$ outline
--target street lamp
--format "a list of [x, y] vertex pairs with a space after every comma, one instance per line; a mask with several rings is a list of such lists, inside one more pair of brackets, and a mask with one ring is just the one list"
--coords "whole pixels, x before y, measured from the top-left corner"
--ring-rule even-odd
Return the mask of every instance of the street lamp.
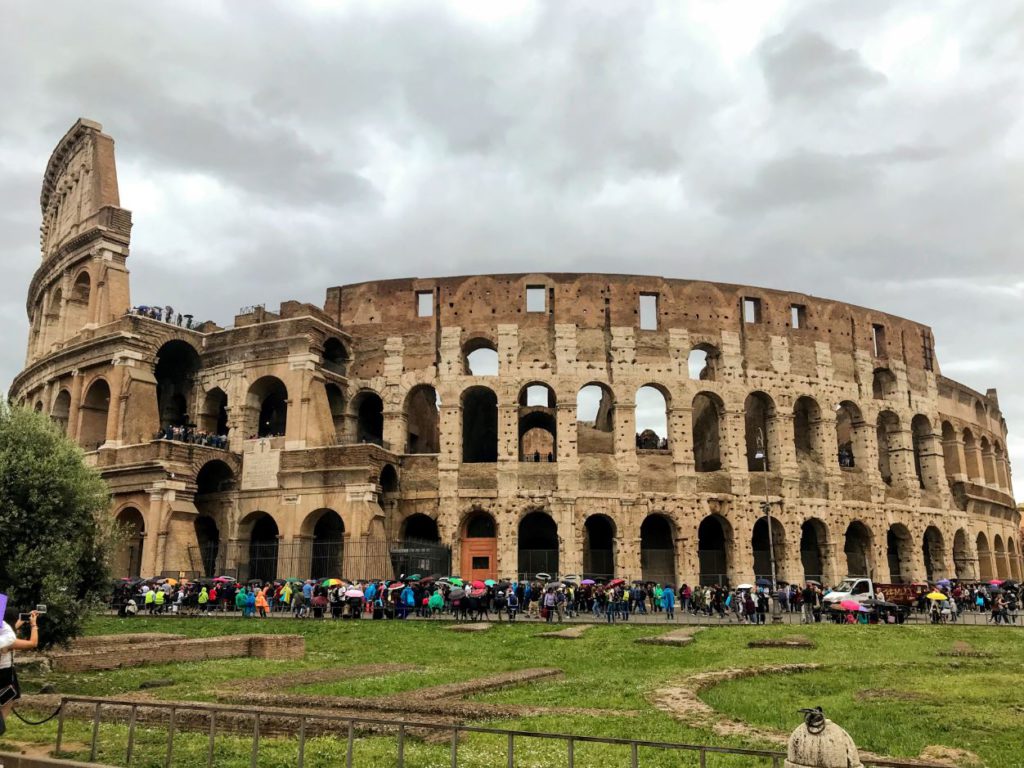
[[768, 531], [770, 563], [771, 571], [771, 586], [773, 597], [777, 589], [776, 566], [773, 538], [771, 504], [769, 500], [768, 487], [767, 460], [764, 436], [761, 427], [756, 427], [757, 435], [755, 459], [761, 459], [764, 493], [764, 500], [761, 504], [761, 510], [766, 515]]

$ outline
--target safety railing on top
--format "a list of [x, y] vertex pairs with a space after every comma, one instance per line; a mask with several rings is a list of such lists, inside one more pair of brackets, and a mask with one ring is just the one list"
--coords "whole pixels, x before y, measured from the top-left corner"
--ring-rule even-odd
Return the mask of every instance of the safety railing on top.
[[[165, 727], [167, 731], [163, 763], [168, 768], [173, 764], [176, 735], [185, 730], [206, 735], [206, 765], [211, 768], [215, 765], [216, 741], [219, 735], [239, 736], [239, 724], [252, 725], [247, 731], [251, 741], [250, 768], [260, 766], [261, 726], [271, 725], [275, 735], [286, 734], [297, 741], [296, 767], [304, 768], [308, 738], [333, 734], [345, 742], [345, 767], [355, 766], [355, 750], [358, 734], [393, 735], [395, 739], [395, 767], [406, 768], [406, 744], [412, 732], [447, 732], [447, 739], [440, 743], [449, 755], [451, 768], [459, 768], [460, 738], [471, 733], [497, 737], [504, 743], [505, 763], [508, 768], [516, 768], [517, 752], [525, 742], [536, 741], [561, 744], [565, 751], [559, 761], [546, 764], [576, 768], [578, 745], [599, 744], [623, 749], [630, 768], [641, 768], [643, 753], [690, 753], [701, 768], [707, 768], [714, 756], [744, 756], [748, 765], [761, 765], [782, 768], [787, 754], [777, 751], [650, 741], [567, 734], [545, 733], [404, 720], [390, 720], [271, 708], [231, 707], [202, 703], [145, 702], [81, 696], [62, 696], [55, 750], [60, 756], [68, 710], [78, 708], [83, 718], [91, 720], [88, 762], [95, 762], [99, 758], [100, 726], [105, 715], [113, 722], [127, 724], [124, 752], [124, 766], [130, 767], [135, 757], [137, 725]], [[941, 768], [938, 764], [862, 757], [863, 765], [893, 768]], [[218, 730], [218, 718], [230, 719], [233, 727], [230, 734]]]

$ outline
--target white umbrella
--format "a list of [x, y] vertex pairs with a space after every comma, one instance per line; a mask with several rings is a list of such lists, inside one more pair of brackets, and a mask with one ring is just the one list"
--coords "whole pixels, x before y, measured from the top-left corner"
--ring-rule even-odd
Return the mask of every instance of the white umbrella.
[[357, 589], [348, 589], [344, 594], [345, 597], [352, 598], [364, 598], [364, 591]]
[[739, 590], [748, 590], [753, 589], [753, 585], [749, 584], [741, 584], [737, 586], [738, 591]]

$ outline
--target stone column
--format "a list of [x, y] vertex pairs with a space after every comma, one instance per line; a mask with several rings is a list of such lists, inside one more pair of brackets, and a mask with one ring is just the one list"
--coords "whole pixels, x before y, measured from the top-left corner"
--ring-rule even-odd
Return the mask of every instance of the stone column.
[[636, 451], [636, 434], [635, 401], [632, 397], [622, 398], [616, 393], [616, 404], [614, 412], [615, 446], [615, 456], [618, 467], [621, 490], [626, 493], [636, 493], [638, 489], [639, 472]]
[[577, 490], [579, 486], [579, 469], [577, 423], [577, 404], [575, 398], [557, 402], [556, 418], [557, 422], [557, 440], [556, 455], [558, 466], [558, 489], [572, 491]]
[[692, 435], [692, 406], [671, 406], [668, 415], [669, 446], [672, 453], [674, 470], [676, 475], [676, 487], [678, 493], [693, 492], [695, 483], [687, 481], [692, 480], [695, 470]]
[[109, 380], [110, 400], [107, 417], [105, 441], [104, 445], [108, 447], [118, 447], [121, 443], [121, 430], [123, 409], [127, 402], [127, 396], [124, 392], [124, 365], [115, 360], [113, 365], [108, 372]]

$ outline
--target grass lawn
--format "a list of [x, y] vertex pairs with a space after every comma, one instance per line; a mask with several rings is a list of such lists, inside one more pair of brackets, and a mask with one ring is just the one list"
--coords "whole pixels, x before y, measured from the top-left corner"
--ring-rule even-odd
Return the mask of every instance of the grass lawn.
[[[541, 625], [496, 626], [480, 634], [451, 633], [448, 623], [248, 621], [233, 619], [93, 619], [88, 634], [155, 631], [206, 637], [240, 632], [303, 633], [307, 640], [307, 656], [291, 661], [224, 660], [174, 664], [172, 643], [160, 665], [99, 673], [24, 676], [27, 691], [49, 681], [61, 693], [112, 696], [137, 692], [141, 681], [171, 677], [175, 685], [151, 691], [162, 699], [214, 700], [214, 690], [231, 680], [319, 668], [379, 663], [410, 663], [418, 669], [373, 677], [303, 686], [286, 692], [367, 697], [397, 694], [436, 684], [468, 680], [498, 672], [549, 666], [564, 670], [564, 677], [471, 696], [470, 700], [511, 705], [611, 710], [610, 714], [545, 714], [478, 723], [496, 727], [665, 741], [773, 748], [768, 744], [718, 736], [708, 728], [686, 725], [652, 706], [648, 696], [659, 687], [700, 671], [801, 662], [822, 663], [823, 669], [794, 675], [759, 676], [722, 683], [702, 693], [702, 699], [720, 712], [758, 726], [787, 732], [801, 722], [797, 708], [818, 705], [850, 731], [860, 748], [892, 756], [916, 756], [927, 744], [969, 749], [994, 768], [1024, 765], [1024, 634], [1015, 630], [961, 627], [813, 626], [709, 629], [697, 635], [693, 644], [683, 648], [636, 644], [634, 639], [667, 631], [663, 626], [594, 626], [575, 642], [537, 638]], [[504, 766], [504, 743], [472, 735], [460, 746], [460, 766]], [[394, 765], [394, 739], [374, 737], [357, 740], [355, 765]], [[517, 767], [565, 765], [565, 746], [534, 744], [517, 749]], [[628, 766], [628, 753], [597, 746], [579, 746], [576, 752], [576, 766]], [[136, 765], [161, 765], [166, 733], [151, 727], [141, 730]], [[205, 736], [181, 733], [176, 739], [176, 766], [205, 764]], [[261, 743], [260, 766], [294, 765], [295, 740], [266, 739]], [[343, 765], [345, 740], [321, 739], [307, 750], [307, 765]], [[446, 747], [410, 741], [405, 751], [408, 766], [448, 765]], [[218, 741], [218, 766], [249, 766], [249, 740], [226, 737]], [[749, 639], [802, 634], [817, 643], [817, 649], [747, 649]], [[54, 724], [32, 728], [13, 721], [5, 738], [11, 742], [54, 742]], [[117, 765], [123, 748], [124, 728], [104, 725], [102, 757]], [[960, 639], [992, 658], [951, 658], [938, 655]], [[641, 754], [641, 765], [690, 766], [685, 755]], [[87, 741], [90, 724], [72, 722], [65, 728], [67, 742]], [[753, 764], [721, 757], [708, 763], [712, 768]]]

